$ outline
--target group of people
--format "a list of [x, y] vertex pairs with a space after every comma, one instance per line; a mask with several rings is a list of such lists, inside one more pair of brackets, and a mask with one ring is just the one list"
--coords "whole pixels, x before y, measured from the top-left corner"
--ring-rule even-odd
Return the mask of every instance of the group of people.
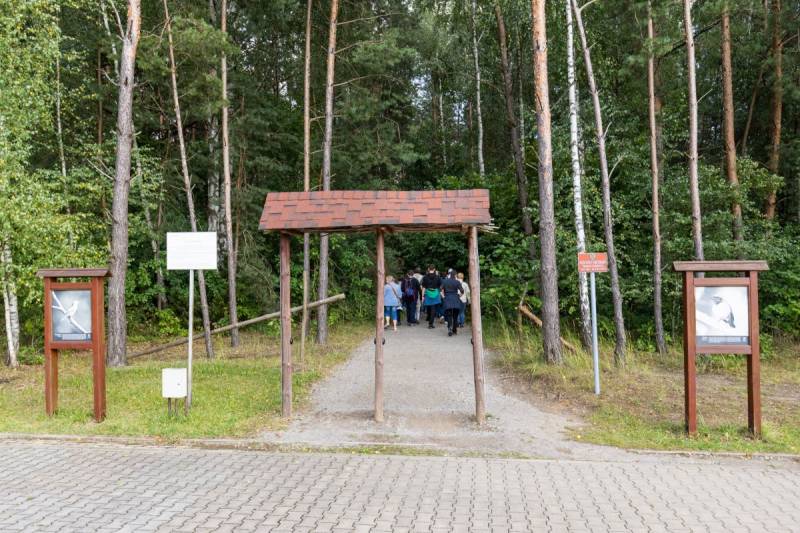
[[419, 316], [424, 308], [429, 328], [434, 329], [437, 320], [446, 322], [449, 336], [456, 335], [459, 328], [463, 327], [465, 323], [467, 305], [470, 301], [470, 287], [464, 280], [464, 273], [449, 268], [445, 276], [440, 275], [435, 266], [430, 265], [424, 276], [419, 269], [409, 270], [399, 283], [391, 275], [386, 277], [384, 288], [384, 324], [386, 328], [391, 326], [397, 330], [399, 312], [404, 309], [406, 322], [410, 326], [419, 325]]

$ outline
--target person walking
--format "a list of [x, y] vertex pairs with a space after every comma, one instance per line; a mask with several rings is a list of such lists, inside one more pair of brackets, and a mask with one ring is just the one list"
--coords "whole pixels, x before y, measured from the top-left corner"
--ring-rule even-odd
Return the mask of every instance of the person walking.
[[423, 276], [420, 266], [415, 267], [413, 276], [418, 282], [420, 286], [420, 292], [419, 297], [417, 300], [417, 317], [421, 316], [422, 305], [424, 297], [423, 291], [421, 283], [422, 283]]
[[456, 277], [455, 271], [449, 268], [447, 276], [442, 283], [442, 288], [444, 295], [443, 307], [448, 329], [448, 336], [456, 335], [458, 327], [458, 318], [462, 307], [461, 296], [464, 292], [462, 284]]
[[442, 303], [441, 292], [442, 279], [437, 275], [435, 266], [431, 265], [428, 268], [427, 273], [423, 278], [421, 285], [424, 290], [424, 299], [423, 304], [426, 310], [429, 329], [433, 329], [436, 316], [436, 307]]
[[471, 299], [470, 289], [468, 284], [464, 280], [465, 277], [463, 272], [458, 272], [457, 277], [458, 281], [462, 284], [463, 292], [460, 297], [461, 303], [461, 307], [460, 312], [458, 318], [458, 327], [463, 328], [465, 324], [466, 310], [467, 305], [470, 303]]
[[421, 285], [414, 275], [413, 271], [409, 270], [401, 283], [401, 290], [403, 305], [406, 311], [406, 321], [409, 326], [418, 324], [417, 306], [421, 291]]
[[395, 280], [393, 276], [386, 276], [386, 281], [384, 287], [384, 319], [385, 327], [389, 327], [390, 321], [394, 331], [397, 331], [398, 313], [397, 314], [398, 309], [401, 305], [400, 286]]

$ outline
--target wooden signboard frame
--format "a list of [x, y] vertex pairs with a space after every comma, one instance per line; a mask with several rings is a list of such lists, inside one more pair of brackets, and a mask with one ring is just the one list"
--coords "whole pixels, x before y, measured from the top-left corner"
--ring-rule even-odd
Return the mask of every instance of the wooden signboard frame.
[[[696, 389], [696, 354], [741, 354], [747, 356], [748, 429], [753, 436], [761, 436], [760, 350], [759, 331], [758, 272], [769, 270], [766, 261], [678, 261], [673, 263], [674, 271], [683, 272], [684, 357], [685, 405], [686, 432], [693, 437], [697, 432]], [[748, 344], [697, 344], [695, 287], [745, 287], [747, 291]], [[744, 273], [744, 277], [696, 277], [697, 272], [731, 272]]]
[[[105, 357], [106, 353], [105, 332], [104, 279], [110, 275], [108, 269], [41, 269], [36, 274], [44, 280], [44, 344], [45, 366], [45, 408], [47, 416], [51, 416], [57, 411], [58, 401], [58, 353], [63, 350], [91, 350], [93, 355], [93, 398], [94, 408], [93, 412], [95, 421], [100, 422], [105, 419], [106, 409]], [[55, 340], [53, 333], [53, 292], [62, 290], [77, 291], [90, 291], [91, 319], [91, 331], [90, 340]], [[89, 278], [89, 281], [60, 281], [66, 278]]]

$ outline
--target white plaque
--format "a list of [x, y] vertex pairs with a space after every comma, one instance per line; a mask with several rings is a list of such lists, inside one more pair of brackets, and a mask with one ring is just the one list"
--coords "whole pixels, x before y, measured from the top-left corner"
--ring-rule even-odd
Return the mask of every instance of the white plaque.
[[217, 234], [213, 232], [167, 232], [167, 270], [217, 270]]
[[185, 398], [187, 395], [187, 368], [166, 368], [162, 370], [162, 398]]

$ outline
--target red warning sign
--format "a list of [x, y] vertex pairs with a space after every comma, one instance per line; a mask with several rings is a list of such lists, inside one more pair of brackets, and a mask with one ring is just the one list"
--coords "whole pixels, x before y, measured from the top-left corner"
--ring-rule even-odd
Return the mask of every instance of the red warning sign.
[[608, 272], [608, 258], [607, 253], [587, 253], [578, 253], [578, 271], [587, 273], [596, 272]]

